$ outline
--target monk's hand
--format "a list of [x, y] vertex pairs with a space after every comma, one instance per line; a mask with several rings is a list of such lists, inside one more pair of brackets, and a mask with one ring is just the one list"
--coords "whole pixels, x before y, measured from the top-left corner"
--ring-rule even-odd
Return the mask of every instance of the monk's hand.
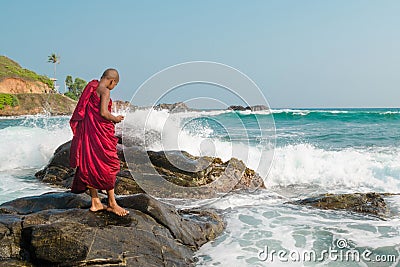
[[119, 116], [116, 116], [115, 123], [117, 123], [121, 122], [124, 118], [125, 117], [121, 115], [117, 115]]

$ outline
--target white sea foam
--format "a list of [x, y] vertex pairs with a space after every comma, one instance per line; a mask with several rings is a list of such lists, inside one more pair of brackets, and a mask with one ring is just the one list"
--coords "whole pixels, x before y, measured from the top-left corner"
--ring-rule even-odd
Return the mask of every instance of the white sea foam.
[[271, 111], [269, 110], [262, 110], [256, 111], [246, 110], [244, 111], [236, 111], [239, 113], [245, 115], [251, 115], [249, 114], [256, 115], [267, 115], [271, 114]]
[[[186, 118], [193, 118], [202, 116], [204, 113], [200, 112], [180, 113], [170, 113], [166, 110], [162, 110], [158, 111], [154, 110], [138, 110], [128, 115], [125, 122], [124, 136], [134, 137], [144, 139], [153, 137], [149, 133], [156, 133], [155, 135], [158, 139], [151, 140], [148, 144], [148, 149], [157, 151], [164, 150], [183, 150], [195, 155], [217, 155], [227, 161], [231, 156], [231, 143], [217, 140], [213, 140], [214, 146], [202, 146], [202, 144], [212, 133], [212, 129], [203, 128], [197, 135], [192, 135], [188, 132], [182, 129], [181, 122]], [[147, 135], [143, 136], [144, 130]]]
[[245, 142], [234, 142], [226, 141], [214, 136], [214, 129], [207, 127], [200, 127], [190, 131], [185, 128], [185, 119], [190, 118], [214, 116], [219, 113], [197, 112], [170, 113], [165, 110], [156, 111], [154, 110], [139, 110], [128, 114], [124, 123], [124, 137], [140, 139], [147, 144], [147, 150], [153, 150], [157, 151], [166, 150], [181, 150], [186, 151], [195, 156], [212, 156], [221, 158], [224, 162], [234, 157], [243, 160], [246, 165], [262, 173], [267, 173], [269, 168], [273, 150], [262, 146], [251, 146]]
[[330, 113], [335, 114], [345, 114], [350, 113], [348, 111], [340, 110], [333, 110], [329, 111]]
[[271, 109], [271, 113], [275, 114], [284, 113], [298, 113], [305, 112], [309, 112], [312, 110], [300, 109], [289, 109], [283, 108], [281, 109]]
[[[10, 126], [0, 129], [0, 138], [2, 141], [0, 144], [0, 174], [0, 203], [19, 197], [31, 195], [35, 195], [51, 191], [58, 191], [63, 189], [48, 186], [38, 181], [34, 176], [36, 171], [46, 165], [57, 147], [63, 143], [71, 139], [72, 135], [67, 119], [63, 117], [25, 116], [6, 120], [5, 124]], [[19, 120], [18, 124], [9, 123], [12, 120]]]
[[57, 147], [61, 144], [71, 139], [72, 134], [67, 123], [66, 122], [64, 127], [52, 127], [49, 129], [37, 127], [17, 126], [13, 126], [2, 129], [0, 129], [0, 138], [2, 141], [0, 144], [0, 151], [3, 151], [0, 155], [0, 171], [4, 171], [16, 169], [20, 169], [39, 168], [46, 165]]
[[302, 115], [304, 116], [309, 114], [310, 113], [322, 113], [341, 114], [345, 114], [350, 112], [347, 110], [333, 110], [335, 109], [330, 110], [324, 109], [326, 110], [320, 109], [273, 109], [272, 108], [271, 113], [275, 114], [284, 113], [291, 113], [295, 115]]
[[297, 115], [304, 116], [308, 115], [310, 112], [308, 111], [302, 111], [298, 112], [293, 112], [293, 115]]
[[267, 186], [286, 186], [296, 184], [314, 184], [328, 188], [336, 188], [344, 190], [363, 191], [369, 191], [373, 190], [391, 192], [400, 192], [400, 150], [395, 148], [387, 149], [367, 149], [360, 150], [353, 148], [344, 149], [337, 151], [333, 151], [317, 148], [309, 144], [298, 144], [275, 148], [275, 158], [273, 162], [271, 170], [266, 181]]
[[387, 111], [385, 112], [381, 112], [378, 114], [385, 115], [396, 114], [400, 114], [400, 111]]

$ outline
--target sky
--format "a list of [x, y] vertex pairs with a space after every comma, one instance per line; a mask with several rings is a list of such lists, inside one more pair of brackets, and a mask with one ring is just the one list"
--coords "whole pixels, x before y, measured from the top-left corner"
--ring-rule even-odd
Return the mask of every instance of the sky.
[[[278, 108], [388, 107], [399, 107], [400, 93], [400, 1], [338, 0], [333, 1], [309, 0], [196, 1], [192, 0], [180, 1], [133, 1], [71, 0], [67, 1], [39, 0], [1, 0], [1, 5], [0, 54], [5, 55], [18, 62], [24, 67], [49, 76], [53, 76], [53, 65], [47, 62], [47, 56], [54, 52], [60, 56], [61, 61], [57, 68], [56, 77], [62, 84], [67, 74], [87, 80], [98, 79], [106, 68], [113, 67], [120, 71], [120, 82], [112, 93], [111, 98], [130, 101], [140, 86], [151, 76], [164, 69], [177, 64], [193, 61], [210, 61], [227, 65], [247, 75], [260, 89], [271, 107]], [[190, 85], [164, 97], [165, 102], [185, 101], [198, 97], [220, 98], [229, 104], [241, 104], [230, 92], [211, 85]], [[64, 85], [59, 89], [64, 93]], [[243, 95], [244, 100], [250, 96]], [[259, 104], [253, 101], [249, 104]]]

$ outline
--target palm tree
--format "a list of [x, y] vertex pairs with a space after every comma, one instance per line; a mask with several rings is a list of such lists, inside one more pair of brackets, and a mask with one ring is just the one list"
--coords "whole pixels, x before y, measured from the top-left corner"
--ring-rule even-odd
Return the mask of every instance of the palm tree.
[[48, 63], [53, 63], [54, 65], [54, 78], [53, 78], [55, 90], [56, 88], [57, 90], [56, 85], [56, 64], [59, 64], [60, 62], [60, 57], [58, 56], [54, 53], [53, 53], [49, 56], [48, 57]]
[[53, 63], [54, 65], [54, 79], [56, 76], [56, 64], [59, 64], [60, 62], [60, 57], [58, 56], [54, 53], [53, 53], [49, 56], [48, 57], [48, 61], [49, 63]]

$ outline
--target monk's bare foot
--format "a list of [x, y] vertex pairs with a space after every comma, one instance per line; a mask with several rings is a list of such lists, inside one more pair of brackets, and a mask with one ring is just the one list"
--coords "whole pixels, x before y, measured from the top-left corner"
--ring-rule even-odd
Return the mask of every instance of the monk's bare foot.
[[92, 205], [89, 210], [92, 212], [95, 212], [105, 210], [107, 209], [107, 206], [101, 203], [92, 203]]
[[129, 211], [126, 210], [118, 205], [107, 206], [107, 211], [112, 212], [117, 215], [120, 216], [125, 216], [129, 214]]

